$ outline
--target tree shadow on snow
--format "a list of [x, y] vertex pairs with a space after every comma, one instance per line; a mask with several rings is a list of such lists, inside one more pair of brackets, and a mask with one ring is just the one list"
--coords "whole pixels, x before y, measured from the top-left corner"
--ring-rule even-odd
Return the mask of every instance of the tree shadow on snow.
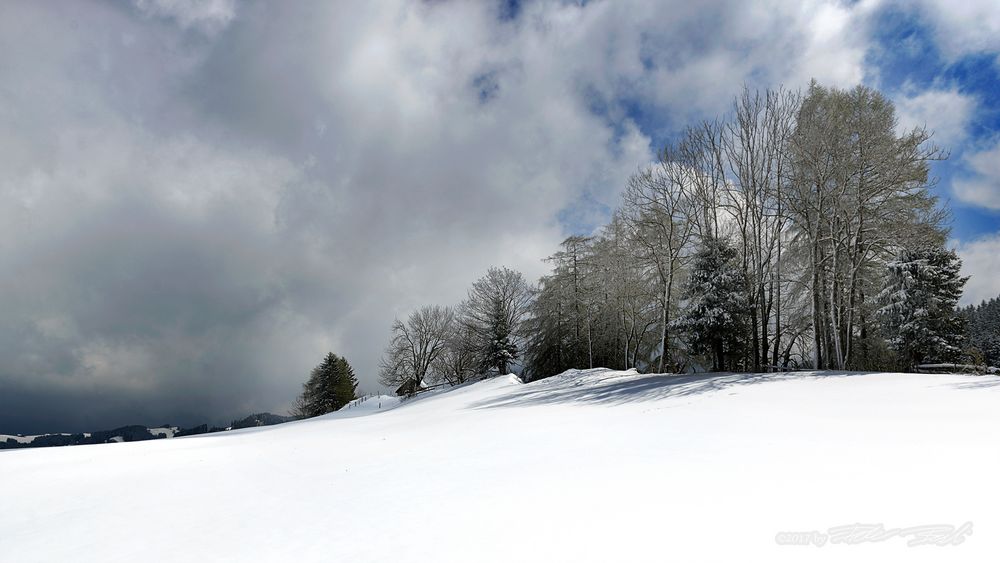
[[562, 404], [593, 404], [616, 405], [637, 402], [653, 401], [667, 398], [688, 397], [714, 392], [720, 392], [745, 386], [772, 382], [814, 378], [842, 377], [865, 374], [869, 372], [797, 372], [750, 374], [716, 373], [689, 375], [646, 375], [616, 376], [608, 373], [603, 379], [597, 370], [570, 375], [564, 374], [522, 385], [514, 392], [472, 404], [471, 409]]
[[1000, 377], [994, 376], [975, 376], [977, 379], [973, 381], [964, 382], [952, 384], [951, 386], [956, 389], [985, 389], [1000, 386]]

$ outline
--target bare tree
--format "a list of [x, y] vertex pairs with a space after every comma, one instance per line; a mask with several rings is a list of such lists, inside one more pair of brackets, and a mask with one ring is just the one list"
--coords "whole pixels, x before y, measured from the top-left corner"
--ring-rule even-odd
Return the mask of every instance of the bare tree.
[[629, 178], [623, 197], [622, 218], [629, 224], [638, 259], [648, 266], [658, 288], [656, 292], [659, 314], [658, 324], [660, 328], [657, 372], [664, 373], [669, 351], [669, 329], [672, 309], [676, 302], [675, 290], [694, 225], [691, 216], [698, 211], [694, 204], [692, 186], [688, 185], [690, 174], [679, 160], [678, 150], [668, 147], [660, 153], [659, 162], [654, 166], [641, 170]]
[[478, 358], [476, 352], [474, 337], [470, 330], [460, 322], [452, 322], [448, 328], [443, 349], [431, 363], [431, 370], [435, 381], [444, 381], [453, 386], [467, 382], [478, 373]]
[[452, 307], [424, 306], [410, 314], [405, 323], [397, 319], [393, 324], [391, 340], [380, 363], [380, 380], [384, 385], [393, 387], [410, 382], [414, 389], [424, 381], [431, 367], [446, 348], [448, 336], [454, 322], [455, 315]]
[[620, 350], [620, 355], [614, 354], [621, 362], [622, 370], [636, 367], [650, 331], [657, 323], [656, 289], [649, 274], [648, 268], [637, 259], [636, 239], [633, 226], [618, 212], [603, 230], [600, 240], [595, 245], [595, 258], [601, 266], [599, 270], [599, 284], [604, 287], [607, 313], [614, 319], [612, 324], [617, 326], [616, 343]]
[[724, 142], [725, 123], [720, 120], [704, 122], [696, 127], [689, 127], [678, 146], [678, 158], [682, 165], [681, 170], [687, 172], [688, 177], [685, 183], [690, 187], [697, 212], [690, 217], [698, 240], [719, 239], [722, 234], [721, 229], [720, 212], [727, 187]]
[[919, 127], [899, 137], [896, 132], [897, 123], [892, 103], [874, 90], [860, 86], [848, 92], [812, 85], [803, 102], [789, 148], [794, 165], [788, 200], [790, 216], [799, 234], [797, 242], [808, 247], [808, 284], [811, 290], [812, 350], [814, 366], [842, 369], [853, 364], [856, 339], [867, 339], [866, 311], [886, 261], [900, 249], [916, 244], [942, 243], [944, 214], [936, 208], [936, 200], [929, 191], [929, 162], [948, 156], [928, 142], [931, 134]]
[[783, 234], [789, 221], [784, 206], [783, 186], [788, 172], [787, 142], [792, 133], [795, 114], [799, 106], [799, 96], [780, 90], [752, 91], [746, 86], [741, 95], [735, 99], [733, 117], [723, 130], [722, 143], [731, 181], [725, 184], [725, 195], [720, 201], [732, 221], [746, 278], [750, 320], [753, 370], [757, 371], [768, 364], [771, 334], [775, 351], [780, 347], [781, 329], [781, 293], [783, 289], [780, 270]]

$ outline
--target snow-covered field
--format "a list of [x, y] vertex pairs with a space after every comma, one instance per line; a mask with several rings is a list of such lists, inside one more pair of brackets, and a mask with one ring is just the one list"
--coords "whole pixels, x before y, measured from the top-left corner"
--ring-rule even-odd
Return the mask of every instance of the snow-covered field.
[[[747, 376], [652, 376], [593, 369], [526, 385], [504, 377], [380, 408], [370, 401], [325, 417], [275, 426], [170, 440], [0, 452], [0, 562], [315, 561], [996, 561], [1000, 546], [1000, 378], [989, 376], [886, 374], [810, 374]], [[820, 538], [832, 528], [859, 523], [907, 529], [893, 538], [835, 545], [836, 529], [823, 545], [779, 545], [779, 541]], [[916, 535], [915, 526], [953, 526], [960, 545], [906, 546]]]

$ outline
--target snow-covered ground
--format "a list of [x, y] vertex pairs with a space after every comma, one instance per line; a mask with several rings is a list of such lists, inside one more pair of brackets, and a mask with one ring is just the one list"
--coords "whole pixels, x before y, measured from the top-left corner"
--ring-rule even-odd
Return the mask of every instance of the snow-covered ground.
[[[241, 431], [168, 440], [0, 452], [0, 562], [297, 561], [996, 561], [1000, 546], [1000, 377], [984, 376], [892, 374], [798, 374], [755, 376], [648, 376], [595, 369], [528, 384], [501, 377], [378, 409], [370, 399], [350, 409], [315, 419]], [[907, 529], [882, 540], [836, 545], [829, 529], [859, 523]], [[906, 546], [919, 533], [916, 526], [952, 526], [959, 545]], [[779, 545], [804, 538], [818, 542], [827, 533], [825, 545]]]
[[324, 419], [346, 418], [367, 415], [382, 411], [389, 410], [400, 405], [400, 398], [395, 396], [383, 395], [367, 395], [349, 403], [336, 412], [319, 418]]

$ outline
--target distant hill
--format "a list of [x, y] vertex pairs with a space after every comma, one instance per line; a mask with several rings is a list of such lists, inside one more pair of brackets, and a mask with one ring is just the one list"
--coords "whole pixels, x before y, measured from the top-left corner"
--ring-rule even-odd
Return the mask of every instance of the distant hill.
[[60, 433], [36, 435], [8, 435], [0, 434], [0, 449], [10, 449], [78, 445], [141, 441], [179, 437], [243, 428], [275, 425], [294, 420], [294, 417], [264, 413], [257, 413], [233, 422], [230, 427], [224, 428], [204, 424], [184, 429], [169, 425], [150, 427], [139, 425], [131, 425], [109, 430], [81, 433]]
[[234, 421], [230, 424], [230, 429], [236, 429], [274, 425], [295, 420], [295, 417], [265, 413], [252, 414], [242, 419]]

